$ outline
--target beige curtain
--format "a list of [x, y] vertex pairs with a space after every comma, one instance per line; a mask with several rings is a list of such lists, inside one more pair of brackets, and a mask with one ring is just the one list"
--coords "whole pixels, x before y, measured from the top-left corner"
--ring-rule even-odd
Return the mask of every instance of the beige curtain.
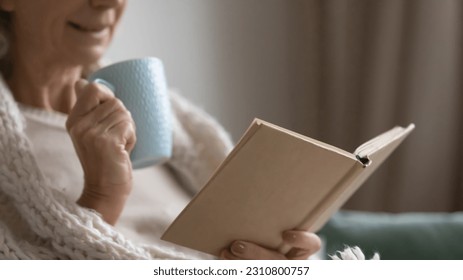
[[406, 125], [412, 121], [418, 126], [411, 136], [345, 206], [350, 209], [397, 212], [402, 211], [450, 211], [463, 210], [463, 95], [462, 86], [463, 74], [462, 63], [463, 1], [455, 0], [301, 0], [294, 18], [305, 18], [305, 21], [295, 20], [294, 27], [303, 30], [306, 45], [293, 45], [293, 59], [298, 70], [293, 83], [303, 83], [307, 91], [293, 94], [297, 108], [295, 115], [295, 127], [303, 132], [340, 147], [353, 151], [359, 144], [397, 124]]

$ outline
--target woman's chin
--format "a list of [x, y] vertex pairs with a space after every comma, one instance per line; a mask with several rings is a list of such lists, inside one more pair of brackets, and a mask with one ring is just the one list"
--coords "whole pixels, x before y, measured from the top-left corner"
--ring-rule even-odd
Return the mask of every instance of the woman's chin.
[[74, 52], [70, 59], [71, 60], [73, 65], [90, 65], [99, 62], [102, 57], [104, 53], [104, 51], [95, 51], [85, 50], [87, 51]]

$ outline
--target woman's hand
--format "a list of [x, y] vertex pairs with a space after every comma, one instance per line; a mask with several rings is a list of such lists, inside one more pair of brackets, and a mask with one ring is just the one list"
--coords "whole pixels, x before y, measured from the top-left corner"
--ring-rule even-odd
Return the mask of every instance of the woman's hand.
[[281, 260], [287, 259], [294, 260], [303, 260], [315, 253], [321, 248], [321, 240], [316, 234], [305, 231], [291, 230], [283, 233], [283, 241], [292, 248], [286, 255], [284, 255], [274, 250], [265, 248], [253, 243], [244, 241], [234, 241], [229, 248], [222, 251], [220, 257], [229, 260], [241, 260], [245, 259], [249, 260], [253, 259], [270, 260], [270, 259]]
[[108, 224], [115, 224], [124, 206], [132, 187], [132, 168], [129, 155], [135, 144], [136, 140], [134, 123], [130, 113], [124, 106], [120, 100], [116, 98], [110, 90], [103, 86], [80, 79], [75, 86], [77, 101], [70, 113], [66, 123], [67, 128], [84, 171], [85, 183], [83, 192], [77, 203], [82, 206], [93, 209], [100, 213]]

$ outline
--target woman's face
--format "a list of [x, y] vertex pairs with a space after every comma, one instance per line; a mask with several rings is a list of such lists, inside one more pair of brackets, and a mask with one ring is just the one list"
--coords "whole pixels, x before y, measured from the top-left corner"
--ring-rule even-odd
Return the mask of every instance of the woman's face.
[[83, 64], [95, 62], [101, 57], [111, 41], [116, 27], [126, 5], [126, 0], [0, 0], [0, 8], [12, 13], [12, 38], [14, 46], [19, 52], [26, 51], [38, 56], [42, 56], [46, 59], [58, 59], [70, 64]]

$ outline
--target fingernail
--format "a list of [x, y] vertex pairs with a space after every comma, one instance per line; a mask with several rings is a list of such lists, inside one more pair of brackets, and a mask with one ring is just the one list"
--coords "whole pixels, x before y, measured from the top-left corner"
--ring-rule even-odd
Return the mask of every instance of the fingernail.
[[242, 254], [245, 253], [246, 249], [246, 247], [244, 243], [240, 242], [234, 242], [231, 248], [232, 253], [238, 254]]
[[283, 239], [288, 242], [293, 242], [295, 241], [297, 237], [296, 234], [289, 232], [285, 232], [283, 235]]

